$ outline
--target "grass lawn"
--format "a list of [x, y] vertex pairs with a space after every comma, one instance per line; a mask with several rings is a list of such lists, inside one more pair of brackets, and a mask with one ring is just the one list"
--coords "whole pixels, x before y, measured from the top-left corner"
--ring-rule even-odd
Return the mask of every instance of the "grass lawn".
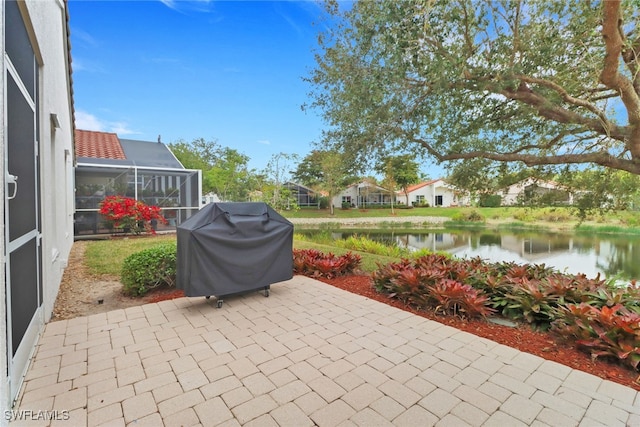
[[176, 241], [176, 234], [166, 234], [168, 235], [144, 236], [138, 236], [127, 238], [118, 238], [106, 240], [88, 241], [84, 259], [85, 264], [89, 269], [91, 274], [99, 276], [113, 276], [120, 277], [122, 266], [125, 259], [132, 254], [161, 243]]
[[[91, 274], [98, 276], [120, 277], [121, 269], [124, 261], [129, 255], [159, 244], [176, 241], [176, 234], [163, 235], [93, 241], [88, 241], [84, 261]], [[362, 256], [362, 269], [366, 272], [371, 272], [377, 269], [376, 261], [383, 264], [399, 261], [398, 258], [371, 254], [355, 251], [351, 251]], [[330, 252], [339, 255], [349, 252], [347, 249], [294, 239], [294, 249], [308, 249], [313, 248], [326, 253]]]

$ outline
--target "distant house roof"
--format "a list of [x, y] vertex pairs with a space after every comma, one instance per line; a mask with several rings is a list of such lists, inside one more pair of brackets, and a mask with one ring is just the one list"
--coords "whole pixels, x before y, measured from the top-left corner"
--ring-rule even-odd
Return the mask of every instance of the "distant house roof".
[[133, 160], [136, 166], [141, 166], [167, 168], [173, 168], [184, 169], [183, 165], [179, 162], [170, 150], [162, 143], [123, 139], [119, 139], [128, 160]]
[[[436, 179], [415, 184], [406, 188], [406, 193], [410, 193], [423, 187], [428, 186], [442, 180], [441, 178], [437, 179]], [[404, 194], [404, 192], [400, 191], [398, 192], [400, 192]]]
[[390, 192], [390, 190], [385, 189], [385, 188], [373, 183], [366, 181], [362, 181], [362, 182], [349, 185], [347, 188], [354, 187], [358, 189], [367, 188], [373, 188], [381, 191], [382, 192]]
[[315, 193], [316, 191], [306, 186], [295, 182], [289, 181], [285, 183], [285, 186], [290, 189], [304, 190], [309, 193]]
[[119, 141], [118, 136], [114, 133], [101, 132], [81, 130], [75, 130], [75, 144], [76, 157], [95, 158], [104, 159], [125, 160], [126, 158], [124, 151]]
[[184, 169], [183, 165], [179, 162], [170, 150], [162, 142], [155, 142], [121, 139], [114, 133], [79, 130], [75, 130], [76, 158], [79, 163], [90, 163], [103, 165], [132, 166], [177, 169]]

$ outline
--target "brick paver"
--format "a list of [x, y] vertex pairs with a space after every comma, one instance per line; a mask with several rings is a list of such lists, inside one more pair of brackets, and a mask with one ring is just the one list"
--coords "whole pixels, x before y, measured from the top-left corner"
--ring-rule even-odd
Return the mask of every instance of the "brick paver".
[[[26, 424], [48, 426], [143, 425], [264, 426], [361, 426], [470, 425], [474, 426], [563, 425], [640, 425], [640, 392], [484, 339], [298, 275], [290, 281], [273, 285], [269, 299], [257, 292], [226, 299], [222, 309], [204, 298], [184, 298], [47, 324], [37, 347], [15, 411], [66, 411], [70, 420], [37, 420]], [[24, 421], [15, 420], [10, 425], [24, 425]]]

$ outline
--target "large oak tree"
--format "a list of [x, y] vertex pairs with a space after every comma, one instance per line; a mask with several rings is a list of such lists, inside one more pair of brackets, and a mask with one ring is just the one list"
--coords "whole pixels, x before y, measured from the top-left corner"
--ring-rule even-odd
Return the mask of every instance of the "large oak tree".
[[417, 153], [428, 153], [438, 161], [480, 158], [528, 165], [594, 164], [639, 174], [640, 170], [640, 37], [637, 30], [639, 12], [632, 1], [549, 0], [532, 2], [511, 0], [500, 1], [432, 0], [394, 1], [357, 1], [347, 11], [337, 2], [328, 1], [327, 10], [338, 19], [321, 34], [316, 66], [307, 79], [311, 84], [311, 106], [321, 111], [328, 124], [323, 140], [330, 147], [358, 157], [362, 161], [410, 147]]

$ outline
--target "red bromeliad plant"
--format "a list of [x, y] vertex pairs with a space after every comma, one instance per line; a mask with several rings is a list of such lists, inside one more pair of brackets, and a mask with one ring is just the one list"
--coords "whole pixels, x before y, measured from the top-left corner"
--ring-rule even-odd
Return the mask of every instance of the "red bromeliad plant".
[[[476, 272], [482, 265], [477, 259], [460, 261], [438, 254], [430, 254], [414, 260], [403, 259], [399, 262], [386, 265], [378, 265], [379, 269], [372, 273], [374, 287], [379, 291], [401, 300], [420, 309], [426, 309], [430, 308], [449, 314], [467, 317], [482, 317], [492, 314], [495, 310], [490, 307], [491, 302], [482, 289], [476, 289], [464, 281], [477, 282]], [[488, 276], [482, 272], [482, 281]]]
[[640, 314], [632, 312], [621, 304], [617, 304], [611, 307], [605, 306], [601, 308], [595, 307], [587, 303], [571, 304], [559, 308], [563, 315], [553, 323], [552, 327], [554, 332], [566, 338], [574, 340], [578, 347], [590, 353], [593, 358], [603, 357], [615, 359], [638, 370], [640, 369]]
[[353, 274], [360, 264], [361, 258], [359, 255], [349, 252], [341, 256], [337, 256], [331, 253], [325, 254], [319, 251], [312, 249], [306, 250], [293, 250], [293, 259], [294, 273], [316, 278], [321, 277], [331, 278], [349, 274]]
[[429, 296], [436, 301], [435, 312], [441, 311], [445, 314], [460, 315], [471, 317], [485, 317], [494, 313], [494, 309], [488, 306], [489, 299], [486, 295], [470, 286], [451, 279], [445, 279], [434, 284], [428, 287]]
[[164, 224], [168, 223], [162, 215], [159, 206], [151, 206], [129, 197], [117, 196], [107, 196], [100, 204], [100, 208], [99, 213], [104, 216], [107, 222], [113, 226], [113, 228], [122, 229], [126, 232], [129, 230], [135, 234], [139, 234], [145, 231], [155, 234], [155, 229], [151, 226], [152, 219]]

